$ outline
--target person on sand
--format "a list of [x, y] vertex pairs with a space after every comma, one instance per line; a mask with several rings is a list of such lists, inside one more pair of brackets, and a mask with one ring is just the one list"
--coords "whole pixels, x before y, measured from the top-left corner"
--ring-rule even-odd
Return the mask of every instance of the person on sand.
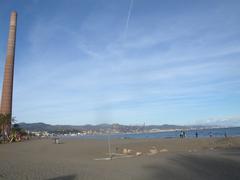
[[183, 138], [183, 131], [181, 131], [180, 134], [180, 138]]
[[227, 138], [227, 132], [225, 130], [224, 137]]
[[186, 132], [184, 130], [183, 132], [183, 138], [187, 137], [186, 136]]
[[195, 137], [198, 138], [198, 132], [196, 130]]
[[211, 131], [209, 134], [210, 139], [211, 138], [212, 138], [213, 135]]

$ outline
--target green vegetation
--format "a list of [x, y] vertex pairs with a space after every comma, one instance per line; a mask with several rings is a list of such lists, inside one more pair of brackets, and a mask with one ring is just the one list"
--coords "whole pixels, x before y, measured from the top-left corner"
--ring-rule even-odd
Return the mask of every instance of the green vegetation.
[[9, 127], [11, 119], [11, 115], [9, 114], [0, 114], [0, 128], [2, 141], [6, 141], [7, 136], [8, 138], [9, 132]]
[[11, 115], [9, 114], [0, 114], [0, 143], [13, 142], [18, 142], [22, 140], [23, 139], [28, 139], [28, 135], [24, 129], [20, 128], [18, 124], [14, 124], [12, 128], [11, 125], [11, 124], [15, 122], [15, 118], [11, 118]]

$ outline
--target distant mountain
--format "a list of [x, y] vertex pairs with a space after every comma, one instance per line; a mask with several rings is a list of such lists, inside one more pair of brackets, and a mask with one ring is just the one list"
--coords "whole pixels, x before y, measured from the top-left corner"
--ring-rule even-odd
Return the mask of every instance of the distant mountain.
[[26, 130], [35, 131], [49, 131], [54, 129], [54, 127], [52, 125], [43, 123], [18, 123], [20, 127]]
[[139, 132], [144, 131], [148, 131], [154, 129], [164, 130], [177, 129], [200, 128], [205, 127], [203, 126], [188, 126], [170, 125], [166, 124], [162, 125], [152, 125], [146, 126], [134, 125], [130, 125], [110, 124], [106, 124], [92, 125], [86, 124], [88, 125], [78, 125], [80, 126], [72, 125], [53, 125], [42, 123], [19, 123], [20, 127], [26, 130], [33, 131], [46, 131], [50, 132], [59, 131], [90, 131], [101, 132], [105, 132], [110, 129], [115, 131], [118, 132], [134, 132], [138, 131]]

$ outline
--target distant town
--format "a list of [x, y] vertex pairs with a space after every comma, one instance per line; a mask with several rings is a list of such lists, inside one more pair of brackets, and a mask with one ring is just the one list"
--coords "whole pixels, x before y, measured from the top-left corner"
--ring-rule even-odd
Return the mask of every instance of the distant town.
[[110, 124], [88, 125], [75, 126], [71, 125], [53, 125], [42, 123], [18, 123], [19, 127], [23, 129], [27, 132], [32, 134], [33, 135], [41, 137], [60, 135], [69, 136], [75, 136], [96, 135], [105, 135], [110, 133], [113, 134], [128, 134], [149, 133], [154, 133], [170, 131], [191, 130], [198, 129], [202, 129], [217, 128], [219, 127], [213, 126], [189, 126], [167, 125], [169, 124], [161, 125], [147, 125], [149, 126], [141, 125], [130, 125]]

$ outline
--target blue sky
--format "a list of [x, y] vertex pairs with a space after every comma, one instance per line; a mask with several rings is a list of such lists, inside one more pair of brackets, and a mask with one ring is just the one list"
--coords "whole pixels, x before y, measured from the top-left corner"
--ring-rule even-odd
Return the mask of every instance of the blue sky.
[[3, 67], [6, 55], [6, 46], [10, 12], [15, 9], [18, 13], [18, 22], [15, 64], [14, 94], [13, 113], [18, 122], [43, 122], [53, 124], [93, 124], [106, 123], [137, 124], [197, 124], [219, 121], [235, 121], [239, 122], [240, 118], [240, 14], [240, 1], [228, 0], [203, 0], [199, 1], [189, 0], [134, 0], [130, 11], [130, 0], [31, 0], [11, 0], [5, 1], [1, 0], [0, 5], [0, 65], [1, 81], [2, 83]]

